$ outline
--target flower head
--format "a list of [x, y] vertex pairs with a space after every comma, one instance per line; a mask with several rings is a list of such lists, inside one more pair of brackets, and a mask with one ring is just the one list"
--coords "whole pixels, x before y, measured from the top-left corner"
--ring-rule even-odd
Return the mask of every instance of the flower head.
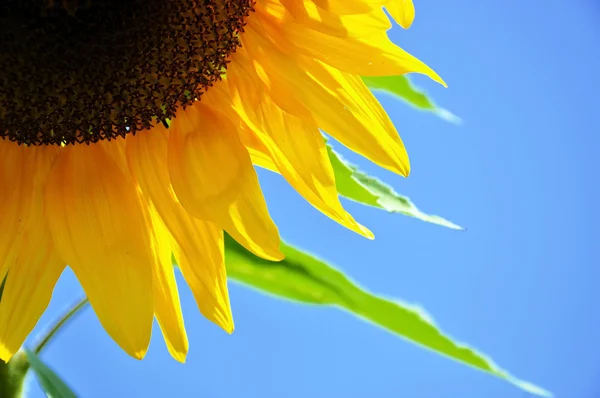
[[0, 359], [7, 360], [18, 350], [48, 304], [55, 283], [67, 264], [75, 272], [104, 328], [127, 353], [141, 359], [147, 351], [153, 320], [156, 316], [172, 356], [184, 361], [188, 346], [172, 263], [173, 254], [204, 316], [231, 333], [233, 327], [223, 256], [223, 230], [258, 256], [280, 261], [279, 233], [268, 212], [253, 166], [260, 166], [279, 173], [316, 208], [344, 226], [372, 239], [372, 234], [341, 207], [321, 131], [388, 170], [407, 176], [410, 168], [406, 151], [391, 121], [359, 77], [420, 72], [444, 83], [429, 67], [391, 43], [386, 32], [391, 26], [383, 7], [405, 28], [411, 25], [415, 10], [410, 0], [5, 0], [0, 34], [0, 69], [0, 225], [0, 276], [6, 279], [0, 306]]

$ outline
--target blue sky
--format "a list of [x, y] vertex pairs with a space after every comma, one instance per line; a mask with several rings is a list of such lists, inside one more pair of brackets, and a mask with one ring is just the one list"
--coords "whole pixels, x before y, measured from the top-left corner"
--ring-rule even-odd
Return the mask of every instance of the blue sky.
[[[496, 1], [457, 0], [451, 1], [416, 0], [417, 20], [409, 32], [396, 28], [390, 33], [393, 40], [435, 68], [449, 84], [449, 90], [419, 77], [414, 80], [440, 103], [464, 119], [463, 126], [453, 126], [428, 113], [417, 112], [388, 97], [381, 98], [407, 145], [412, 163], [412, 175], [407, 179], [396, 177], [345, 151], [347, 157], [413, 199], [423, 210], [439, 214], [469, 228], [462, 233], [347, 202], [347, 208], [376, 234], [375, 242], [357, 236], [312, 209], [277, 176], [262, 171], [260, 175], [272, 214], [286, 240], [320, 255], [374, 292], [423, 305], [447, 333], [484, 351], [516, 375], [553, 391], [558, 397], [583, 398], [600, 396], [600, 348], [598, 340], [600, 289], [598, 230], [600, 194], [597, 185], [600, 113], [598, 106], [600, 59], [597, 47], [600, 39], [600, 4], [594, 0]], [[527, 394], [500, 380], [435, 355], [335, 309], [311, 307], [278, 301], [232, 282], [230, 289], [237, 329], [231, 337], [200, 317], [187, 286], [180, 286], [191, 351], [185, 366], [169, 358], [161, 336], [155, 332], [147, 358], [142, 363], [126, 356], [107, 336], [89, 309], [63, 332], [42, 356], [83, 397], [294, 397], [524, 398]], [[55, 318], [81, 292], [74, 277], [66, 272], [57, 288], [51, 306], [40, 326]], [[34, 381], [28, 386], [31, 398], [43, 397]]]

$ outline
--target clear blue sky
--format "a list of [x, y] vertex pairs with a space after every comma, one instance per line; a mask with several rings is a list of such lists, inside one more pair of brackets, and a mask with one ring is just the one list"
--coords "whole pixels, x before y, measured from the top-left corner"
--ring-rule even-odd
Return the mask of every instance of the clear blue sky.
[[[446, 90], [420, 77], [415, 80], [442, 105], [464, 118], [464, 126], [453, 126], [429, 114], [417, 112], [386, 97], [381, 98], [402, 134], [412, 159], [412, 175], [406, 180], [379, 170], [356, 156], [347, 157], [411, 197], [423, 210], [439, 214], [469, 228], [467, 232], [459, 232], [347, 203], [354, 216], [373, 230], [377, 239], [372, 242], [351, 233], [313, 210], [276, 175], [260, 173], [272, 214], [286, 240], [324, 257], [372, 291], [423, 305], [446, 332], [481, 349], [510, 371], [555, 392], [558, 397], [585, 398], [600, 397], [600, 347], [598, 340], [600, 321], [600, 280], [598, 230], [600, 194], [598, 189], [600, 105], [600, 52], [600, 3], [594, 0], [416, 1], [417, 19], [410, 31], [392, 30], [392, 39], [434, 67], [451, 87]], [[522, 398], [528, 396], [507, 383], [435, 355], [335, 309], [309, 307], [271, 299], [240, 285], [230, 284], [236, 330], [231, 337], [200, 317], [187, 286], [180, 288], [191, 349], [185, 366], [169, 358], [161, 336], [155, 332], [147, 358], [141, 363], [126, 356], [107, 336], [89, 309], [52, 344], [42, 357], [83, 397], [297, 397]], [[66, 273], [59, 284], [51, 308], [42, 320], [48, 322], [81, 292], [72, 274]], [[43, 397], [34, 381], [29, 388], [31, 397]]]

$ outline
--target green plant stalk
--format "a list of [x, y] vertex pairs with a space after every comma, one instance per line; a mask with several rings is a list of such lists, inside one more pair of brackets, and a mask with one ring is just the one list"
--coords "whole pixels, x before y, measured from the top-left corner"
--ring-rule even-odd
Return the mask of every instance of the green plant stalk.
[[34, 346], [33, 351], [38, 355], [52, 339], [56, 334], [63, 326], [67, 322], [89, 303], [87, 297], [83, 297], [73, 306], [57, 321], [54, 324], [45, 334], [39, 342]]
[[18, 351], [8, 363], [0, 361], [0, 397], [5, 398], [17, 398], [22, 397], [24, 381], [26, 375], [29, 368], [29, 364], [26, 356], [23, 351]]

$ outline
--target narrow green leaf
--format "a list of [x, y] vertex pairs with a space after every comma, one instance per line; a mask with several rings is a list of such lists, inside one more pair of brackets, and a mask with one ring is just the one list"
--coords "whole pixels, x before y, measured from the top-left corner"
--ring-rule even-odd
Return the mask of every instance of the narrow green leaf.
[[282, 262], [272, 262], [261, 259], [248, 252], [231, 238], [226, 236], [226, 259], [227, 271], [230, 278], [267, 293], [283, 298], [311, 304], [336, 306], [373, 323], [407, 340], [462, 363], [506, 380], [524, 390], [541, 396], [552, 397], [550, 393], [534, 385], [518, 379], [499, 367], [491, 360], [474, 349], [453, 340], [442, 332], [424, 311], [395, 300], [390, 300], [373, 294], [359, 287], [341, 272], [312, 256], [285, 244], [281, 248], [286, 257]]
[[385, 91], [394, 94], [414, 106], [424, 110], [434, 110], [437, 108], [433, 101], [424, 93], [414, 86], [406, 75], [398, 75], [396, 76], [366, 76], [362, 77], [363, 82], [371, 89]]
[[362, 172], [355, 166], [346, 161], [340, 154], [336, 152], [328, 144], [328, 153], [334, 171], [338, 193], [344, 197], [360, 203], [382, 209], [394, 213], [398, 213], [413, 217], [423, 221], [459, 230], [463, 230], [463, 228], [439, 216], [427, 214], [418, 209], [414, 203], [407, 197], [398, 194], [389, 186], [377, 179]]
[[41, 388], [49, 398], [76, 398], [76, 395], [57, 374], [42, 361], [35, 353], [27, 349], [25, 351], [31, 368], [36, 375]]
[[368, 76], [362, 77], [363, 82], [372, 90], [382, 91], [398, 97], [418, 109], [429, 111], [434, 113], [443, 119], [454, 124], [461, 124], [461, 119], [449, 111], [439, 107], [422, 91], [414, 86], [406, 75], [398, 75], [396, 76]]

